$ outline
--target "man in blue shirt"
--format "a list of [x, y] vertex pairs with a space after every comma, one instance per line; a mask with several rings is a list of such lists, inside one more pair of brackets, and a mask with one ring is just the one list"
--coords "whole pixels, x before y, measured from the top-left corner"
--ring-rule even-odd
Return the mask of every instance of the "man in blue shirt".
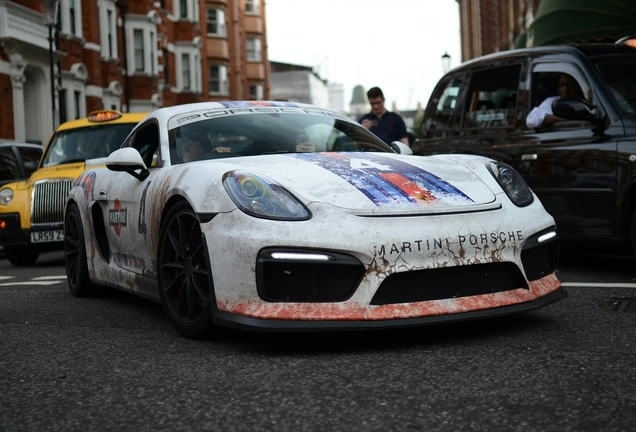
[[371, 112], [363, 116], [359, 119], [359, 123], [377, 136], [389, 145], [394, 141], [400, 141], [409, 146], [408, 135], [404, 121], [399, 114], [387, 111], [384, 106], [384, 97], [381, 89], [377, 87], [373, 87], [367, 92], [367, 96], [372, 109]]

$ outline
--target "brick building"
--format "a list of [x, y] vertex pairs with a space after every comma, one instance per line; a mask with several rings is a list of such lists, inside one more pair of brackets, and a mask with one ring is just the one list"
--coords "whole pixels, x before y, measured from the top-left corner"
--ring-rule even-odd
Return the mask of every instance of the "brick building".
[[459, 3], [460, 17], [462, 62], [487, 54], [512, 49], [519, 35], [524, 32], [532, 22], [539, 8], [541, 0], [455, 0]]
[[57, 25], [53, 29], [54, 105], [51, 100], [49, 30], [45, 27], [39, 0], [0, 0], [0, 91], [2, 98], [0, 105], [0, 141], [34, 142], [45, 143], [57, 123], [85, 116], [92, 111], [100, 109], [117, 109], [127, 112], [151, 111], [159, 107], [191, 102], [235, 99], [269, 99], [269, 67], [267, 57], [265, 6], [261, 0], [59, 0]]

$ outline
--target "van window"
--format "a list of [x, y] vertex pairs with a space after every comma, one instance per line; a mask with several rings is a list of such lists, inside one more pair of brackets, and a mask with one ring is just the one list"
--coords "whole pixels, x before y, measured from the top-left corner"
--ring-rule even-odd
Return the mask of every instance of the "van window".
[[474, 72], [467, 102], [464, 128], [503, 127], [514, 126], [516, 117], [517, 95], [520, 78], [521, 64]]
[[427, 136], [446, 136], [455, 126], [460, 120], [460, 115], [461, 111], [459, 101], [461, 86], [464, 81], [463, 77], [452, 77], [443, 82], [435, 89], [427, 110], [426, 121], [421, 127], [427, 131]]

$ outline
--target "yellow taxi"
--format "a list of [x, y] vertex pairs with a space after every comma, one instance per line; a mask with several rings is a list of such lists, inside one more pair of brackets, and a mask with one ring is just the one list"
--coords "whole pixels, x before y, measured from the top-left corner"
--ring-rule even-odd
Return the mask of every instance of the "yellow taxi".
[[119, 148], [134, 126], [145, 117], [148, 113], [123, 113], [111, 110], [94, 111], [86, 118], [70, 121], [62, 124], [53, 133], [45, 149], [37, 170], [26, 180], [3, 185], [0, 189], [0, 244], [4, 247], [8, 261], [17, 266], [33, 265], [37, 260], [40, 253], [64, 248], [63, 222], [65, 199], [75, 180], [85, 169], [87, 165], [96, 165], [103, 164], [107, 156], [113, 151]]

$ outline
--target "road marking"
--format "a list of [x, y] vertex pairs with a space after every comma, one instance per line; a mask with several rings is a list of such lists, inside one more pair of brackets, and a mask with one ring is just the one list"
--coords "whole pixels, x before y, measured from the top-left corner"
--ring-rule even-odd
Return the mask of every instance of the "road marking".
[[62, 282], [63, 281], [26, 281], [24, 282], [16, 282], [4, 283], [0, 283], [0, 286], [14, 286], [33, 285], [49, 285], [58, 284]]
[[42, 280], [52, 280], [61, 279], [65, 279], [68, 277], [65, 275], [57, 275], [55, 276], [45, 276], [33, 278], [31, 280], [37, 281]]
[[636, 283], [605, 283], [583, 282], [562, 282], [561, 285], [565, 287], [582, 287], [605, 288], [625, 288], [636, 289]]
[[[44, 286], [49, 285], [58, 284], [62, 282], [67, 279], [67, 275], [52, 275], [48, 276], [35, 277], [28, 281], [16, 282], [8, 282], [0, 283], [0, 286], [14, 286], [37, 285]], [[15, 276], [0, 276], [0, 280], [5, 280], [15, 278]]]

